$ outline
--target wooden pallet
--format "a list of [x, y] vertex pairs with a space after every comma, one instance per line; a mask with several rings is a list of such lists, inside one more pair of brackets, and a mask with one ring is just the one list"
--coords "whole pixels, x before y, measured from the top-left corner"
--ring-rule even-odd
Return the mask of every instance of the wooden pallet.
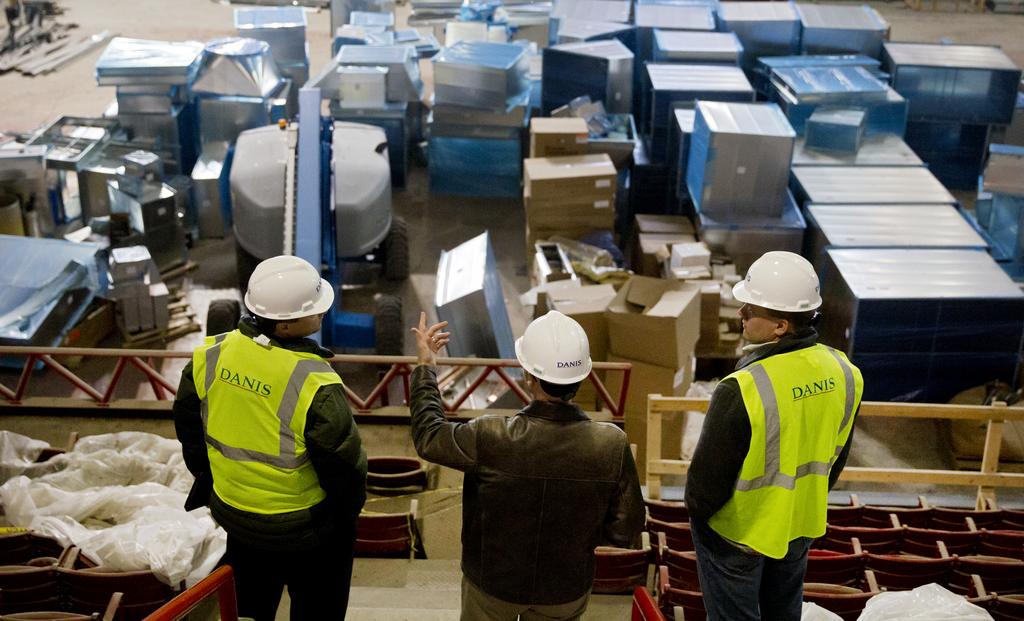
[[118, 325], [122, 332], [122, 343], [124, 348], [141, 348], [145, 346], [166, 342], [194, 332], [200, 331], [202, 327], [196, 320], [196, 314], [184, 296], [184, 292], [177, 288], [169, 289], [170, 295], [168, 306], [170, 318], [167, 328], [147, 330], [134, 333], [126, 333], [120, 321]]

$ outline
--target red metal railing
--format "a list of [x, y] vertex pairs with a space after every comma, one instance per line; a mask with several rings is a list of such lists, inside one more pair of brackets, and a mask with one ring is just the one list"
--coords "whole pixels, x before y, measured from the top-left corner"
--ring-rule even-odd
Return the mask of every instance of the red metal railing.
[[205, 603], [217, 601], [220, 621], [238, 621], [237, 603], [232, 569], [228, 566], [222, 566], [213, 571], [209, 576], [187, 589], [167, 603], [144, 618], [143, 621], [178, 621], [186, 618], [189, 613]]
[[[133, 367], [141, 373], [152, 389], [155, 400], [167, 402], [176, 392], [176, 382], [168, 379], [155, 368], [157, 359], [190, 359], [192, 354], [185, 351], [67, 348], [0, 347], [0, 358], [25, 357], [19, 380], [13, 389], [0, 382], [0, 406], [30, 407], [43, 405], [41, 401], [33, 399], [30, 393], [31, 378], [40, 365], [50, 370], [86, 395], [82, 397], [46, 398], [45, 405], [51, 407], [74, 402], [75, 407], [91, 405], [97, 408], [111, 408], [119, 405], [114, 395], [123, 382], [126, 368]], [[368, 413], [376, 403], [387, 404], [388, 390], [393, 382], [401, 382], [404, 399], [407, 404], [410, 396], [409, 379], [417, 359], [411, 356], [337, 355], [331, 359], [331, 364], [360, 364], [387, 367], [380, 379], [365, 397], [345, 385], [345, 392], [356, 410]], [[450, 380], [454, 374], [477, 368], [482, 369], [454, 402], [442, 401], [447, 413], [453, 413], [459, 410], [474, 391], [492, 377], [499, 379], [525, 404], [530, 402], [529, 396], [506, 369], [521, 367], [516, 360], [468, 358], [438, 358], [438, 366], [452, 369], [447, 373], [440, 375], [440, 384]], [[623, 418], [632, 365], [625, 363], [596, 362], [588, 380], [593, 383], [601, 404], [609, 410], [614, 418]], [[56, 359], [61, 356], [80, 356], [84, 358], [103, 358], [115, 360], [113, 372], [103, 389], [95, 387]], [[613, 397], [595, 371], [619, 372], [623, 374], [619, 394]]]

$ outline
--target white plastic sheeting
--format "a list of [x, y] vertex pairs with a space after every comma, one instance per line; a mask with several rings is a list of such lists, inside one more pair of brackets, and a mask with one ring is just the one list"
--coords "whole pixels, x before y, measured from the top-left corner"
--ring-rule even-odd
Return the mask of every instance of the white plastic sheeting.
[[805, 602], [802, 605], [801, 621], [842, 621], [841, 617], [813, 603]]
[[48, 443], [5, 430], [0, 430], [0, 484], [15, 476], [22, 475], [33, 477], [64, 467], [62, 460], [51, 459], [43, 463], [34, 463], [44, 449], [49, 447]]
[[182, 508], [193, 479], [183, 464], [180, 442], [141, 432], [121, 432], [82, 438], [72, 451], [60, 457], [68, 465], [62, 470], [31, 479], [26, 476], [15, 476], [0, 487], [0, 498], [10, 525], [28, 528], [55, 538], [62, 543], [78, 545], [86, 556], [111, 569], [121, 571], [151, 569], [160, 580], [174, 586], [183, 581], [190, 586], [210, 573], [226, 549], [226, 533], [216, 525], [206, 507], [187, 512]]
[[987, 611], [969, 602], [962, 596], [955, 594], [936, 584], [932, 583], [917, 588], [910, 591], [882, 593], [871, 598], [867, 603], [858, 621], [980, 621], [991, 621], [992, 617]]

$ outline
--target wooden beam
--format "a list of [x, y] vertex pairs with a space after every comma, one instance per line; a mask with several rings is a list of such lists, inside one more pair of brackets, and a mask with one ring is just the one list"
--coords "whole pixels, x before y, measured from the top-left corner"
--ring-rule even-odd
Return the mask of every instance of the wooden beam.
[[648, 497], [654, 499], [660, 499], [661, 483], [660, 473], [656, 473], [653, 477], [649, 464], [661, 462], [662, 422], [662, 413], [657, 411], [652, 411], [652, 403], [661, 397], [658, 395], [647, 395], [648, 413], [647, 417], [646, 458], [648, 465], [646, 476], [646, 482]]

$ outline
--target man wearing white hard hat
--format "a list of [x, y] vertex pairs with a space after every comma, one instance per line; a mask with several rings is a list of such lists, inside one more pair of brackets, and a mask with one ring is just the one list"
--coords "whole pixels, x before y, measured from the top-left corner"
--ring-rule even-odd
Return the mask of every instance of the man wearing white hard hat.
[[744, 337], [749, 343], [734, 372], [715, 388], [688, 474], [685, 493], [697, 555], [699, 576], [709, 621], [800, 620], [802, 588], [810, 542], [825, 533], [828, 493], [840, 475], [849, 453], [854, 421], [863, 392], [862, 374], [842, 353], [818, 343], [814, 325], [821, 301], [818, 279], [809, 261], [790, 252], [772, 251], [757, 259], [732, 292], [740, 303]]
[[592, 368], [587, 335], [576, 321], [554, 310], [532, 322], [515, 344], [516, 355], [526, 373], [526, 382], [534, 400], [514, 416], [484, 415], [464, 424], [446, 421], [434, 367], [436, 353], [449, 341], [444, 322], [427, 327], [425, 313], [416, 328], [419, 364], [413, 372], [411, 404], [412, 434], [418, 454], [425, 460], [464, 471], [462, 546], [462, 621], [568, 620], [580, 618], [587, 606], [595, 570], [594, 551], [596, 546], [639, 547], [644, 520], [644, 508], [636, 468], [625, 434], [612, 424], [593, 422], [571, 399]]
[[234, 568], [239, 615], [261, 621], [273, 621], [285, 585], [291, 598], [290, 619], [344, 619], [348, 601], [356, 520], [365, 500], [366, 456], [339, 377], [327, 361], [334, 354], [307, 337], [317, 332], [334, 299], [334, 290], [306, 260], [291, 256], [277, 256], [259, 263], [252, 275], [243, 302], [252, 315], [242, 319], [234, 331], [206, 338], [183, 371], [174, 406], [175, 427], [188, 469], [197, 478], [185, 509], [209, 504], [214, 519], [227, 531], [227, 550], [222, 562]]

